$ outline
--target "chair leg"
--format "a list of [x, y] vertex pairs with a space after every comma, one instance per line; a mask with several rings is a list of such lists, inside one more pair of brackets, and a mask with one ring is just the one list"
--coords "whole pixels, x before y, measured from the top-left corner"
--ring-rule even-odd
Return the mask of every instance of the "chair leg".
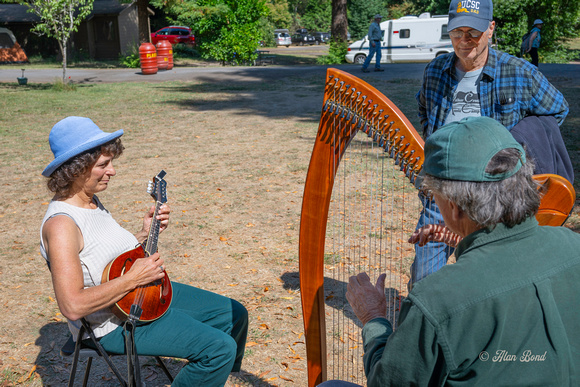
[[163, 361], [159, 356], [155, 356], [155, 358], [157, 361], [157, 362], [167, 377], [169, 378], [170, 382], [173, 382], [174, 378], [173, 377], [166, 366]]
[[[105, 349], [102, 346], [95, 336], [87, 321], [83, 318], [81, 321], [82, 325], [76, 340], [75, 349], [68, 386], [73, 387], [80, 353], [82, 338], [85, 332], [87, 332], [95, 346], [97, 351], [106, 362], [117, 378], [122, 387], [127, 387], [128, 383], [120, 373], [118, 369], [113, 363]], [[131, 364], [137, 369], [129, 370], [129, 372], [132, 377], [130, 383], [134, 384], [133, 382], [140, 383], [140, 372], [138, 359], [135, 352], [134, 354], [136, 359], [135, 359], [127, 365], [130, 366]], [[154, 356], [158, 364], [170, 381], [173, 383], [174, 379], [164, 362], [159, 356]], [[83, 387], [87, 387], [92, 361], [92, 357], [87, 358], [87, 364], [84, 375]], [[126, 355], [130, 356], [132, 354], [129, 353]]]
[[73, 361], [71, 367], [71, 368], [68, 387], [73, 387], [78, 363], [82, 337], [84, 333], [85, 328], [81, 327], [77, 336], [77, 339], [75, 345], [75, 349], [73, 357]]
[[81, 320], [83, 327], [87, 332], [92, 340], [97, 350], [97, 351], [106, 362], [109, 367], [113, 372], [119, 381], [121, 386], [126, 387], [127, 383], [124, 378], [120, 373], [117, 367], [113, 363], [106, 351], [102, 346], [95, 336], [87, 321], [83, 317]]
[[83, 382], [83, 387], [86, 387], [88, 382], [90, 371], [92, 363], [92, 357], [90, 357], [87, 359], [87, 363], [84, 375]]

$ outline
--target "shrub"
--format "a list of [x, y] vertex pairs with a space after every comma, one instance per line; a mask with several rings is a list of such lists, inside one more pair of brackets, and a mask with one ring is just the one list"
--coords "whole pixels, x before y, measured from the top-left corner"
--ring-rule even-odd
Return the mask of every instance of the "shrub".
[[200, 57], [199, 53], [197, 49], [189, 45], [183, 44], [177, 44], [173, 46], [173, 54], [174, 58], [198, 58]]
[[128, 68], [139, 68], [140, 66], [140, 60], [139, 51], [138, 47], [134, 46], [131, 50], [129, 55], [125, 56], [120, 55], [119, 60], [120, 64]]
[[323, 65], [340, 64], [346, 62], [345, 57], [348, 50], [348, 42], [344, 41], [338, 41], [333, 39], [330, 43], [329, 50], [329, 55], [322, 56], [317, 59], [317, 63]]

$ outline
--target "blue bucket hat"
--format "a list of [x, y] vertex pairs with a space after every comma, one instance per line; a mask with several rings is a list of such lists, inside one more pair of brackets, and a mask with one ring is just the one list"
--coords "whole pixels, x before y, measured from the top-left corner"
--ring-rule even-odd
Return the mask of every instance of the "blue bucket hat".
[[493, 20], [493, 5], [492, 0], [452, 0], [449, 7], [449, 12], [448, 31], [451, 31], [457, 28], [464, 27], [469, 27], [482, 32], [486, 31], [489, 26], [489, 22]]
[[123, 134], [123, 130], [118, 130], [113, 133], [109, 133], [103, 132], [90, 118], [70, 116], [60, 121], [52, 127], [49, 137], [49, 143], [55, 159], [43, 170], [42, 175], [48, 177], [59, 167], [66, 162], [76, 156], [84, 152], [102, 145], [118, 138]]

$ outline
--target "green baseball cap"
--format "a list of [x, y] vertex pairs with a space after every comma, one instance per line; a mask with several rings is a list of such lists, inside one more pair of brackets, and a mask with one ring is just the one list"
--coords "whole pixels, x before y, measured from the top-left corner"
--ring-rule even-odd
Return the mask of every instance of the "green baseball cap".
[[[522, 147], [513, 137], [507, 129], [494, 119], [487, 117], [469, 117], [457, 122], [452, 122], [436, 130], [425, 142], [425, 160], [423, 166], [424, 173], [443, 179], [463, 181], [486, 182], [498, 181], [508, 178], [517, 172], [525, 162], [525, 152]], [[488, 163], [500, 150], [515, 148], [521, 153], [520, 162], [511, 170], [504, 173], [492, 175], [485, 172]]]

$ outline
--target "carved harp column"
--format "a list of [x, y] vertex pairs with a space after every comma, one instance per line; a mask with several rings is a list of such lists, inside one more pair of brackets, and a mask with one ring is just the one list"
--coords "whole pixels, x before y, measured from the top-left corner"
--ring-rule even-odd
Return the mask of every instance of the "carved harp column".
[[[406, 280], [402, 272], [408, 272], [414, 247], [405, 242], [418, 220], [420, 208], [413, 184], [422, 166], [424, 142], [407, 118], [388, 98], [364, 81], [337, 69], [328, 69], [320, 122], [305, 183], [300, 226], [299, 253], [299, 271], [308, 367], [308, 386], [315, 386], [327, 379], [327, 352], [340, 352], [340, 356], [358, 364], [342, 376], [330, 375], [335, 379], [343, 379], [364, 384], [362, 372], [362, 342], [356, 331], [360, 332], [360, 326], [343, 298], [343, 307], [334, 302], [331, 309], [346, 317], [349, 323], [354, 324], [354, 329], [338, 326], [336, 333], [335, 325], [327, 327], [325, 304], [344, 296], [348, 275], [359, 271], [394, 272], [390, 266], [374, 262], [369, 256], [376, 253], [381, 256], [380, 260], [395, 260], [400, 267], [394, 275], [398, 280], [398, 285], [387, 285], [394, 294], [389, 301], [393, 311], [392, 317], [387, 316], [395, 327], [399, 300], [406, 295]], [[400, 193], [386, 195], [377, 192], [388, 186], [384, 181], [368, 189], [349, 188], [355, 193], [342, 199], [333, 198], [333, 189], [339, 166], [358, 132], [367, 142], [361, 143], [362, 154], [374, 153], [372, 157], [382, 163], [387, 159], [390, 169], [400, 174], [393, 179], [404, 182], [405, 187], [399, 187]], [[331, 202], [343, 201], [347, 212], [353, 194], [366, 198], [372, 196], [380, 203], [380, 210], [355, 208], [351, 212], [364, 213], [363, 217], [369, 218], [380, 212], [379, 217], [398, 217], [402, 227], [381, 221], [378, 227], [361, 230], [344, 220], [346, 216], [341, 209], [335, 211], [331, 216], [338, 216], [342, 228], [352, 227], [367, 242], [374, 240], [364, 252], [359, 242], [348, 242], [346, 247], [338, 248], [333, 256], [325, 256], [329, 211]], [[538, 219], [541, 224], [560, 225], [565, 221], [574, 204], [575, 194], [571, 184], [557, 175], [537, 175], [536, 179], [545, 193]], [[334, 289], [325, 293], [325, 271], [338, 270], [345, 267], [350, 269], [339, 281], [334, 280]], [[345, 343], [345, 349], [327, 349], [327, 331], [333, 336], [328, 339]], [[370, 180], [382, 180], [387, 173], [387, 168], [379, 167]], [[354, 186], [363, 180], [349, 177], [347, 182], [342, 182], [337, 186]], [[350, 249], [365, 262], [357, 263], [347, 256]], [[338, 239], [356, 239], [343, 233]], [[352, 168], [357, 174], [364, 161]], [[342, 353], [355, 348], [357, 352], [348, 355]], [[340, 369], [345, 368], [345, 364], [332, 364]], [[414, 208], [410, 209], [407, 201], [414, 201]], [[384, 211], [382, 207], [389, 207], [391, 212]], [[332, 360], [337, 363], [343, 360]]]

